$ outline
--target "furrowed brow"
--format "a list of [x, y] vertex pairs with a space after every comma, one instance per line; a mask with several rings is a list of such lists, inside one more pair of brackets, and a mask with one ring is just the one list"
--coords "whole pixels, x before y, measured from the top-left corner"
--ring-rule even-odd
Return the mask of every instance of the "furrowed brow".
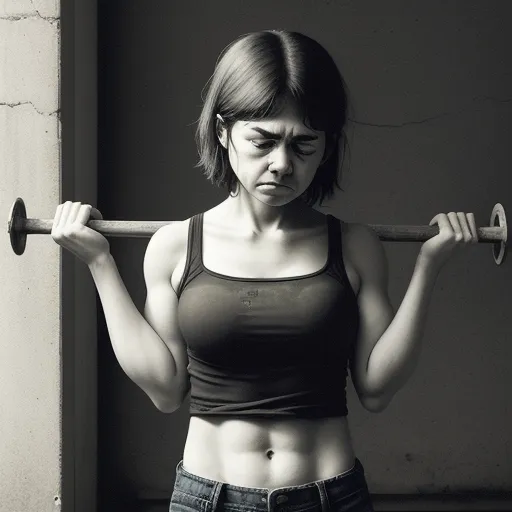
[[[259, 127], [252, 127], [251, 130], [255, 131], [262, 135], [266, 138], [273, 140], [282, 140], [282, 135], [270, 132]], [[293, 140], [298, 141], [313, 141], [318, 139], [317, 135], [300, 134], [293, 137]]]

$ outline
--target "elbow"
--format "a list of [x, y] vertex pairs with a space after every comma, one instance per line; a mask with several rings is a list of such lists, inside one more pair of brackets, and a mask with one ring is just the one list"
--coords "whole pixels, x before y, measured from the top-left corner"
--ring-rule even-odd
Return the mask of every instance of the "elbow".
[[182, 404], [171, 403], [167, 403], [169, 404], [155, 404], [155, 405], [160, 412], [169, 414], [174, 412], [180, 408]]
[[158, 401], [152, 400], [155, 406], [160, 412], [169, 414], [174, 412], [178, 410], [181, 406], [185, 400], [173, 400], [175, 401], [167, 400]]
[[387, 408], [391, 401], [391, 397], [379, 396], [363, 396], [359, 398], [363, 407], [368, 411], [374, 413], [379, 413], [383, 411]]
[[182, 406], [186, 399], [188, 395], [190, 390], [190, 386], [189, 386], [178, 396], [173, 397], [167, 396], [158, 400], [152, 399], [153, 402], [157, 409], [161, 412], [169, 414], [174, 412], [178, 410]]

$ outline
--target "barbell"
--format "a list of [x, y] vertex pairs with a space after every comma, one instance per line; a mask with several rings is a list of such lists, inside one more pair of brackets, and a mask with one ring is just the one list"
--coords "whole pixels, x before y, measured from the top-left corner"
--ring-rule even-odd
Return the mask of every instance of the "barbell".
[[[26, 246], [26, 238], [28, 234], [51, 234], [53, 219], [35, 219], [27, 218], [25, 205], [22, 198], [17, 198], [11, 208], [8, 224], [8, 229], [12, 248], [17, 255], [23, 254]], [[86, 223], [86, 226], [106, 236], [112, 237], [149, 238], [161, 227], [173, 221], [121, 221], [91, 220]], [[492, 250], [495, 263], [500, 266], [505, 258], [509, 241], [505, 210], [501, 204], [497, 203], [493, 208], [490, 221], [490, 227], [477, 227], [478, 243], [489, 243], [493, 244]], [[439, 234], [439, 226], [391, 225], [368, 224], [376, 233], [381, 241], [410, 241], [423, 242]]]

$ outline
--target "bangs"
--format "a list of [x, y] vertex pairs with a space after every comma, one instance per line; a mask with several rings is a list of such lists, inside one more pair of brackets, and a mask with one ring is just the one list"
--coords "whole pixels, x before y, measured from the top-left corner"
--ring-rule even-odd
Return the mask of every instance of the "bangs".
[[273, 84], [264, 83], [260, 80], [255, 83], [248, 80], [239, 88], [228, 96], [229, 100], [225, 106], [221, 110], [226, 112], [228, 118], [233, 121], [240, 120], [259, 120], [266, 117], [273, 117], [278, 115], [283, 109], [289, 96], [286, 91], [281, 88], [272, 87]]
[[329, 127], [329, 123], [324, 112], [315, 105], [311, 105], [310, 101], [308, 102], [307, 96], [290, 90], [286, 87], [282, 87], [274, 89], [266, 84], [264, 88], [258, 83], [259, 87], [246, 83], [244, 87], [238, 89], [237, 93], [231, 96], [232, 103], [227, 116], [230, 121], [254, 121], [278, 117], [288, 105], [295, 109], [306, 127], [313, 130], [322, 131], [326, 131]]

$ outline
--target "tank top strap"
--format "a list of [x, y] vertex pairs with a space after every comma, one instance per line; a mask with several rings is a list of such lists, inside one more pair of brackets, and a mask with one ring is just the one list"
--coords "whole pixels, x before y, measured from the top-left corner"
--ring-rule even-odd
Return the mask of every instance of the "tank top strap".
[[185, 265], [182, 277], [176, 293], [178, 300], [185, 286], [202, 272], [202, 238], [203, 216], [203, 212], [202, 212], [191, 217], [189, 223], [187, 247], [187, 253]]
[[329, 264], [326, 272], [343, 284], [347, 284], [348, 280], [344, 264], [343, 257], [342, 232], [342, 221], [334, 216], [327, 214], [328, 220], [329, 253]]

